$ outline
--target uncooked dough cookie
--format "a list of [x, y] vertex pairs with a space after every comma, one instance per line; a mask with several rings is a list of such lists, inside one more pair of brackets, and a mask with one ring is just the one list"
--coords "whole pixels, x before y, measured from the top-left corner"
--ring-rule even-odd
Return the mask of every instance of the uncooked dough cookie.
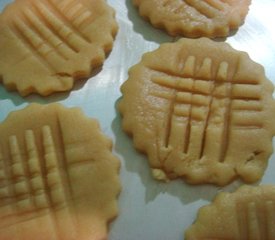
[[252, 61], [246, 53], [235, 50], [225, 43], [218, 43], [202, 37], [202, 39], [182, 39], [175, 43], [162, 44], [159, 49], [144, 55], [140, 63], [131, 68], [128, 79], [122, 86], [123, 98], [118, 106], [123, 116], [123, 129], [133, 137], [135, 147], [148, 155], [154, 177], [163, 180], [183, 177], [192, 184], [209, 183], [224, 185], [239, 177], [250, 183], [259, 180], [262, 176], [266, 167], [268, 158], [272, 152], [272, 138], [275, 133], [275, 102], [272, 97], [273, 87], [270, 81], [266, 79], [263, 67]]
[[185, 232], [186, 240], [211, 239], [250, 240], [254, 239], [261, 240], [275, 240], [275, 186], [269, 185], [257, 186], [259, 187], [247, 186], [243, 186], [233, 193], [219, 193], [211, 205], [202, 207], [199, 211], [196, 222]]
[[191, 37], [199, 37], [203, 36], [208, 37], [224, 37], [229, 35], [230, 30], [237, 29], [243, 22], [248, 11], [251, 0], [133, 0], [133, 2], [139, 9], [140, 15], [147, 19], [156, 27], [165, 29], [171, 36], [180, 35]]
[[15, 2], [7, 6], [0, 16], [0, 77], [8, 90], [16, 90], [23, 96], [33, 93], [37, 93], [41, 95], [48, 95], [54, 92], [66, 91], [71, 89], [75, 79], [88, 77], [93, 69], [103, 63], [106, 53], [111, 50], [114, 38], [118, 28], [114, 16], [114, 10], [108, 6], [105, 0], [16, 0]]
[[0, 124], [0, 239], [13, 240], [38, 239], [47, 240], [85, 240], [89, 239], [98, 240], [107, 239], [107, 223], [117, 215], [117, 198], [120, 188], [118, 173], [120, 164], [117, 158], [111, 154], [111, 141], [102, 134], [97, 121], [86, 117], [78, 108], [67, 109], [59, 104], [41, 105], [33, 104], [24, 109], [11, 113], [4, 122]]

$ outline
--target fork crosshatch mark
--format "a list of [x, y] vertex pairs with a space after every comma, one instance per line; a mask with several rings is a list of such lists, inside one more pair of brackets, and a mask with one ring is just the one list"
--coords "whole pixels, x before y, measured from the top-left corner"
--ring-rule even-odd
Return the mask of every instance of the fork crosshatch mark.
[[12, 21], [12, 29], [14, 34], [21, 40], [23, 45], [28, 47], [30, 52], [37, 52], [41, 60], [43, 60], [52, 70], [53, 73], [59, 70], [55, 69], [58, 62], [67, 61], [75, 54], [77, 54], [81, 51], [80, 47], [86, 46], [87, 49], [91, 43], [90, 37], [83, 30], [92, 23], [91, 19], [92, 15], [91, 11], [88, 9], [81, 3], [74, 1], [58, 1], [48, 0], [46, 1], [41, 1], [31, 2], [30, 6], [23, 7], [19, 13], [19, 16]]
[[221, 11], [223, 11], [227, 10], [230, 6], [229, 4], [225, 2], [215, 1], [206, 1], [182, 0], [177, 2], [173, 0], [166, 0], [161, 3], [161, 5], [165, 8], [172, 9], [172, 13], [179, 15], [184, 14], [187, 8], [193, 8], [195, 13], [193, 17], [198, 20], [201, 18], [206, 18], [211, 19], [217, 17], [221, 14]]
[[[170, 103], [165, 126], [166, 133], [162, 134], [165, 138], [163, 142], [166, 148], [173, 144], [174, 139], [173, 134], [173, 127], [176, 118], [180, 118], [183, 122], [182, 129], [182, 152], [189, 155], [192, 160], [201, 159], [208, 150], [207, 147], [212, 147], [206, 144], [209, 140], [211, 134], [206, 130], [210, 126], [216, 126], [217, 131], [220, 131], [220, 138], [215, 140], [222, 144], [221, 148], [216, 150], [215, 158], [220, 162], [223, 162], [226, 155], [229, 133], [231, 127], [249, 130], [257, 130], [262, 127], [261, 121], [257, 115], [262, 109], [261, 102], [261, 86], [256, 82], [249, 83], [236, 79], [228, 78], [228, 72], [229, 64], [226, 62], [221, 62], [216, 73], [212, 75], [212, 60], [209, 58], [205, 58], [197, 73], [194, 73], [196, 62], [195, 56], [189, 56], [185, 62], [182, 74], [176, 73], [168, 73], [162, 72], [157, 69], [150, 69], [154, 72], [152, 76], [152, 82], [164, 88], [172, 89], [172, 92], [162, 91], [152, 91], [151, 94], [156, 97], [167, 99]], [[250, 118], [254, 118], [247, 124], [244, 118]], [[238, 116], [242, 110], [242, 116]], [[243, 111], [247, 111], [244, 116]]]
[[259, 203], [259, 202], [251, 200], [247, 203], [245, 202], [236, 203], [236, 210], [238, 218], [237, 221], [238, 224], [239, 240], [250, 239], [254, 239], [273, 240], [275, 236], [275, 231], [274, 227], [275, 221], [275, 201], [271, 199], [264, 200]]
[[[20, 151], [20, 150], [17, 136], [10, 136], [9, 141], [9, 150], [11, 154], [11, 159], [10, 166], [7, 166], [10, 176], [5, 176], [9, 184], [1, 187], [7, 194], [0, 199], [4, 203], [0, 208], [2, 210], [0, 228], [7, 227], [21, 223], [37, 217], [45, 216], [48, 217], [48, 224], [56, 227], [55, 231], [62, 231], [58, 215], [61, 209], [68, 217], [61, 223], [68, 227], [74, 232], [75, 224], [73, 221], [68, 205], [68, 201], [71, 197], [66, 196], [64, 187], [71, 183], [64, 182], [58, 161], [52, 134], [49, 126], [44, 126], [42, 129], [42, 133], [44, 153], [44, 157], [45, 163], [41, 162], [35, 141], [34, 131], [28, 129], [25, 133], [26, 150], [28, 154], [28, 159], [26, 164]], [[59, 234], [64, 236], [64, 232]]]

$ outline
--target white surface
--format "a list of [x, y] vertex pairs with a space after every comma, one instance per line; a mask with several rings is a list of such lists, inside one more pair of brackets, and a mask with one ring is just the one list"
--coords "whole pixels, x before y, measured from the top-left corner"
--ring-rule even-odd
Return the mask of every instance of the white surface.
[[[117, 101], [121, 95], [119, 89], [121, 85], [127, 78], [128, 68], [139, 61], [143, 53], [157, 48], [160, 43], [176, 40], [156, 29], [139, 17], [136, 10], [132, 5], [130, 0], [109, 0], [108, 2], [117, 10], [117, 18], [120, 28], [112, 51], [101, 69], [96, 75], [85, 81], [78, 82], [72, 91], [67, 93], [57, 94], [44, 98], [35, 95], [25, 98], [20, 97], [16, 92], [7, 92], [0, 83], [0, 121], [4, 120], [9, 112], [22, 108], [32, 102], [46, 103], [55, 102], [60, 102], [68, 107], [75, 106], [81, 107], [87, 115], [98, 119], [105, 134], [114, 139], [114, 153], [120, 157], [122, 164], [120, 175], [122, 180], [123, 190], [119, 198], [120, 214], [116, 221], [111, 224], [109, 240], [182, 240], [185, 229], [194, 221], [198, 208], [212, 200], [218, 191], [233, 191], [242, 183], [237, 181], [224, 188], [206, 185], [200, 186], [190, 186], [179, 180], [167, 184], [157, 182], [152, 179], [145, 156], [134, 151], [131, 139], [122, 132], [120, 124], [120, 117], [115, 108]], [[248, 52], [252, 59], [265, 67], [267, 77], [275, 84], [275, 72], [273, 68], [275, 64], [275, 37], [274, 20], [275, 0], [252, 0], [252, 4], [244, 25], [233, 35], [226, 39], [234, 48]], [[273, 154], [261, 183], [275, 183], [275, 157]], [[4, 7], [11, 0], [0, 0], [0, 10]]]

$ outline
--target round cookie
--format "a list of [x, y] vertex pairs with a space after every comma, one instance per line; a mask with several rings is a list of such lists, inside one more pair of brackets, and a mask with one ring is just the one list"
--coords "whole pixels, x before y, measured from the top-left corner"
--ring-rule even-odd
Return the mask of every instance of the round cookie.
[[114, 17], [114, 10], [103, 0], [16, 0], [5, 8], [3, 12], [0, 16], [0, 79], [8, 90], [16, 90], [23, 96], [33, 93], [37, 93], [44, 96], [56, 92], [65, 91], [70, 90], [73, 86], [74, 80], [88, 77], [93, 69], [102, 64], [105, 59], [106, 55], [112, 48], [113, 43], [118, 27]]
[[271, 240], [275, 239], [275, 231], [274, 227], [275, 223], [275, 185], [263, 185], [261, 186], [241, 186], [239, 189], [232, 193], [219, 193], [211, 204], [203, 207], [199, 210], [196, 221], [193, 225], [186, 230], [185, 236], [185, 240], [204, 239], [219, 239], [242, 240], [254, 239], [263, 240]]
[[248, 11], [251, 0], [133, 0], [134, 5], [138, 7], [140, 15], [150, 21], [153, 26], [164, 29], [172, 36], [181, 35], [188, 37], [224, 37], [229, 35], [230, 31], [238, 28], [243, 22]]
[[103, 135], [96, 120], [87, 118], [79, 108], [68, 109], [58, 104], [41, 105], [32, 104], [24, 109], [11, 113], [4, 122], [0, 123], [0, 239], [19, 240], [31, 239], [54, 240], [84, 240], [91, 239], [98, 240], [107, 239], [107, 224], [118, 215], [117, 198], [120, 191], [120, 185], [118, 173], [120, 164], [119, 160], [111, 154], [112, 141]]
[[149, 161], [155, 178], [162, 180], [167, 180], [181, 177], [194, 184], [209, 183], [224, 185], [239, 177], [246, 182], [253, 183], [261, 178], [267, 165], [267, 161], [272, 151], [272, 138], [275, 133], [275, 102], [272, 96], [273, 86], [265, 76], [263, 67], [252, 61], [246, 53], [235, 50], [225, 43], [220, 43], [204, 38], [199, 39], [182, 39], [174, 43], [162, 44], [159, 49], [144, 55], [140, 63], [131, 68], [129, 72], [129, 78], [121, 88], [123, 97], [119, 104], [119, 109], [123, 116], [123, 129], [133, 137], [135, 147], [148, 155]]

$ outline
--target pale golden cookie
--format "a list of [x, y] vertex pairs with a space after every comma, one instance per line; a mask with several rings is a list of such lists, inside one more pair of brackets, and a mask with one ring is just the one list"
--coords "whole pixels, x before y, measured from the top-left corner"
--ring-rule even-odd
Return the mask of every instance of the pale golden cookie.
[[243, 186], [233, 193], [219, 193], [211, 205], [203, 207], [199, 210], [196, 222], [189, 228], [187, 230], [185, 234], [187, 240], [197, 240], [201, 239], [210, 240], [220, 240], [224, 239], [231, 240], [275, 240], [275, 186], [269, 185], [257, 186], [259, 187], [247, 186]]
[[171, 36], [182, 35], [188, 37], [223, 37], [228, 36], [231, 30], [236, 29], [242, 24], [247, 14], [251, 0], [133, 0], [134, 5], [138, 7], [140, 15], [149, 20], [154, 27], [165, 29]]
[[89, 76], [94, 68], [102, 64], [105, 59], [106, 55], [112, 48], [113, 40], [118, 28], [114, 16], [114, 10], [108, 6], [105, 0], [17, 0], [6, 7], [0, 17], [0, 77], [8, 90], [16, 90], [23, 96], [33, 93], [37, 93], [44, 96], [56, 92], [65, 91], [70, 90], [73, 86], [74, 80]]
[[112, 143], [101, 132], [97, 121], [86, 117], [78, 108], [68, 109], [58, 104], [43, 105], [33, 104], [24, 109], [11, 113], [4, 122], [0, 124], [0, 240], [7, 240], [95, 240], [107, 239], [107, 223], [117, 215], [117, 198], [120, 191], [120, 186], [118, 174], [120, 164], [117, 158], [112, 155], [111, 151]]
[[180, 177], [186, 178], [189, 183], [197, 184], [202, 183], [212, 183], [224, 186], [239, 176], [246, 182], [255, 182], [261, 178], [267, 165], [267, 161], [272, 151], [272, 138], [275, 133], [275, 102], [272, 97], [273, 87], [270, 81], [266, 79], [263, 67], [252, 61], [246, 53], [235, 50], [225, 43], [218, 43], [203, 37], [202, 39], [182, 39], [177, 42], [164, 44], [158, 49], [144, 55], [140, 63], [131, 68], [129, 72], [129, 78], [122, 86], [123, 97], [119, 105], [119, 109], [123, 116], [123, 129], [133, 137], [135, 147], [148, 155], [149, 161], [155, 178], [162, 180], [167, 180]]

